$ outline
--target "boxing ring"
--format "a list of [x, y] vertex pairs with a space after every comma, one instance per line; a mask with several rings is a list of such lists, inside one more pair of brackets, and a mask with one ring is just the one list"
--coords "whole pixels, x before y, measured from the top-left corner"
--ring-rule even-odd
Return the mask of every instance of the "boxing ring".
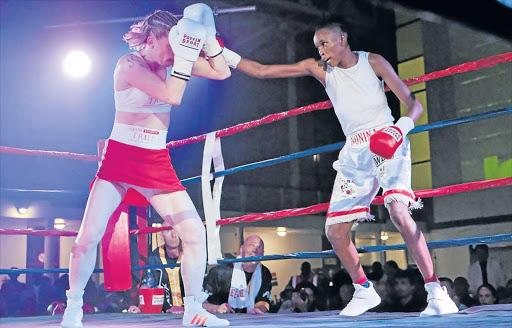
[[[260, 327], [264, 328], [291, 327], [303, 328], [310, 327], [428, 327], [436, 328], [459, 327], [477, 328], [484, 327], [509, 327], [512, 320], [512, 305], [494, 305], [473, 307], [455, 314], [429, 318], [419, 317], [417, 313], [366, 313], [358, 317], [348, 318], [338, 316], [339, 311], [329, 311], [302, 313], [282, 314], [267, 313], [259, 316], [243, 314], [224, 314], [218, 315], [222, 318], [228, 319], [233, 327]], [[177, 327], [181, 327], [181, 315], [171, 314], [150, 314], [101, 313], [84, 317], [84, 327], [105, 328], [124, 327], [129, 328]], [[51, 317], [9, 318], [0, 318], [0, 326], [5, 327], [20, 328], [30, 327], [34, 328], [53, 327], [59, 327], [61, 318], [57, 316]]]
[[[202, 182], [203, 203], [208, 240], [208, 264], [258, 260], [265, 261], [289, 259], [324, 258], [335, 257], [334, 251], [310, 252], [266, 255], [241, 259], [222, 259], [219, 231], [222, 225], [269, 220], [276, 220], [287, 217], [298, 219], [302, 216], [325, 212], [329, 203], [314, 204], [308, 207], [278, 210], [273, 212], [248, 214], [238, 217], [220, 218], [220, 202], [224, 176], [242, 171], [265, 167], [325, 152], [340, 150], [343, 146], [343, 142], [328, 145], [262, 161], [225, 169], [220, 148], [220, 138], [297, 115], [305, 114], [309, 112], [331, 108], [332, 104], [326, 101], [263, 117], [263, 118], [206, 134], [168, 143], [168, 148], [176, 147], [202, 141], [205, 143], [202, 175], [182, 180], [183, 185]], [[220, 314], [221, 318], [229, 319], [232, 326], [241, 327], [443, 327], [454, 326], [477, 327], [487, 326], [502, 327], [509, 326], [512, 321], [512, 304], [473, 307], [455, 314], [438, 317], [419, 317], [417, 313], [366, 313], [358, 317], [348, 318], [338, 316], [339, 311], [327, 311], [307, 313], [279, 314], [268, 313], [260, 316], [233, 314]], [[181, 326], [181, 315], [169, 314], [152, 314], [103, 313], [84, 316], [84, 327], [140, 327]], [[483, 69], [512, 61], [512, 53], [506, 53], [451, 67], [443, 70], [406, 80], [408, 86], [456, 74]], [[466, 183], [425, 190], [415, 190], [416, 196], [421, 198], [436, 197], [485, 189], [512, 186], [512, 177], [496, 179]], [[483, 113], [442, 121], [416, 127], [410, 134], [422, 132], [454, 125], [508, 115], [512, 114], [512, 107], [493, 109]], [[430, 249], [446, 248], [470, 245], [512, 242], [512, 232], [498, 235], [432, 241], [427, 243]], [[0, 146], [0, 153], [12, 155], [47, 156], [84, 161], [100, 161], [100, 156], [56, 151], [22, 149], [4, 146]], [[0, 318], [0, 327], [58, 327], [62, 316], [41, 316], [35, 317]], [[18, 229], [0, 229], [0, 235], [16, 235], [63, 236], [73, 237], [77, 235], [76, 231]], [[0, 269], [0, 274], [18, 273], [22, 274], [39, 273], [65, 273], [68, 269]], [[360, 253], [380, 252], [405, 249], [405, 244], [358, 247]], [[130, 234], [142, 236], [171, 228], [167, 227], [146, 227], [129, 231]], [[383, 205], [383, 197], [375, 197], [372, 205]], [[141, 270], [158, 266], [136, 266], [130, 270]], [[177, 265], [166, 265], [158, 267], [172, 267]], [[214, 172], [210, 172], [213, 163]], [[101, 268], [94, 272], [103, 272]]]

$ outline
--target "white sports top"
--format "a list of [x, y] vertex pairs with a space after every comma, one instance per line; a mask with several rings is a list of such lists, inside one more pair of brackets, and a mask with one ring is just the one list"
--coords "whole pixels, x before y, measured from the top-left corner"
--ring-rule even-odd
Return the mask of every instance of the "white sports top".
[[[129, 88], [121, 91], [114, 91], [115, 109], [118, 111], [140, 113], [159, 113], [170, 112], [172, 106], [164, 102], [149, 96], [140, 90], [134, 87]], [[170, 77], [171, 69], [167, 68], [166, 82]], [[133, 54], [141, 58], [140, 54], [137, 52], [133, 52]]]
[[345, 69], [327, 66], [326, 79], [326, 91], [332, 103], [339, 121], [346, 136], [365, 130], [393, 124], [394, 119], [392, 115], [384, 92], [383, 83], [376, 75], [371, 66], [368, 60], [369, 52], [357, 51], [358, 55], [358, 61], [355, 66]]

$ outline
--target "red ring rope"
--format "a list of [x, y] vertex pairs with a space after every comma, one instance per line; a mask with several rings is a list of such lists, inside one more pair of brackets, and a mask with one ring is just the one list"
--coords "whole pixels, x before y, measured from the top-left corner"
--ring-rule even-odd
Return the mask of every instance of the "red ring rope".
[[[243, 222], [253, 222], [258, 221], [280, 219], [280, 218], [314, 214], [327, 211], [329, 203], [322, 203], [303, 208], [287, 209], [273, 212], [249, 214], [237, 217], [223, 219], [217, 220], [217, 225], [222, 225]], [[512, 185], [512, 177], [491, 180], [488, 180], [466, 183], [443, 187], [434, 189], [420, 190], [415, 192], [415, 196], [426, 198], [479, 190], [507, 186]], [[77, 232], [70, 231], [48, 230], [16, 229], [0, 229], [0, 235], [27, 235], [50, 236], [76, 236]], [[146, 228], [130, 230], [130, 234], [139, 234], [152, 233], [171, 229], [171, 227], [148, 227]], [[378, 196], [373, 200], [372, 205], [381, 205], [385, 202], [383, 196]]]

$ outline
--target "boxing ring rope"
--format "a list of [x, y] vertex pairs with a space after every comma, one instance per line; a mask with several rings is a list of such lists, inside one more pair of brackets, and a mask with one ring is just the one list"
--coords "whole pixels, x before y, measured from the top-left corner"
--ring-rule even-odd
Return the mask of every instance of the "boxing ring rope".
[[[428, 249], [438, 249], [465, 246], [472, 245], [508, 242], [512, 242], [512, 234], [504, 234], [489, 236], [471, 237], [427, 242]], [[331, 258], [337, 257], [333, 250], [329, 250], [318, 252], [299, 252], [276, 255], [271, 255], [255, 256], [243, 258], [225, 259], [219, 259], [217, 263], [253, 262], [251, 261], [267, 261], [289, 259]], [[406, 244], [397, 244], [395, 245], [385, 245], [358, 247], [357, 251], [362, 254], [387, 251], [403, 250], [407, 248]], [[34, 273], [68, 273], [70, 269], [38, 269], [33, 268], [29, 269], [0, 269], [0, 274], [6, 274], [17, 273], [21, 274]], [[172, 263], [174, 264], [135, 266], [131, 270], [138, 270], [174, 267], [179, 267], [181, 263]], [[93, 272], [98, 273], [104, 272], [103, 269], [96, 268]]]
[[[237, 217], [221, 219], [216, 222], [218, 226], [223, 225], [244, 222], [252, 222], [278, 219], [306, 215], [311, 215], [327, 211], [329, 203], [321, 203], [306, 207], [282, 210], [272, 212], [248, 214]], [[460, 184], [432, 189], [414, 191], [416, 196], [425, 198], [442, 196], [459, 193], [506, 186], [512, 185], [512, 177], [499, 179], [480, 181]], [[24, 235], [45, 236], [52, 237], [57, 236], [70, 237], [78, 235], [78, 231], [46, 230], [20, 229], [0, 229], [0, 235]], [[135, 229], [130, 230], [130, 234], [136, 235], [153, 233], [173, 229], [170, 227], [145, 227], [147, 228]], [[384, 196], [376, 196], [372, 202], [372, 205], [384, 205]]]
[[[512, 61], [512, 52], [511, 52], [455, 66], [415, 78], [405, 80], [406, 85], [412, 85], [451, 75], [485, 68]], [[267, 124], [289, 117], [313, 111], [332, 107], [331, 101], [326, 101], [267, 116], [260, 119], [209, 133], [216, 138], [231, 135], [263, 124]], [[251, 222], [303, 215], [313, 214], [326, 211], [329, 203], [322, 203], [303, 208], [289, 209], [275, 212], [250, 214], [234, 218], [220, 219], [216, 221], [216, 226], [240, 222]], [[275, 158], [215, 172], [210, 174], [210, 179], [221, 177], [233, 173], [250, 169], [268, 166], [287, 161], [341, 148], [345, 144], [341, 142]], [[433, 189], [416, 191], [417, 197], [435, 197], [450, 194], [512, 185], [512, 177], [493, 180], [473, 182]], [[448, 126], [494, 117], [512, 112], [512, 106], [487, 112], [433, 123], [416, 127], [411, 133], [417, 133]], [[31, 150], [4, 146], [0, 146], [0, 153], [57, 157], [87, 161], [100, 161], [100, 156], [55, 151]], [[426, 244], [431, 248], [441, 248], [484, 243], [512, 242], [512, 233], [503, 235], [476, 237], [430, 242]], [[294, 253], [279, 255], [271, 255], [241, 259], [219, 259], [217, 263], [225, 263], [241, 261], [266, 260], [273, 260], [293, 258], [334, 257], [333, 250], [324, 252]], [[68, 231], [20, 229], [0, 229], [0, 235], [28, 235], [51, 236], [76, 236], [78, 232]], [[405, 244], [400, 245], [375, 246], [358, 248], [359, 252], [364, 253], [405, 249]], [[166, 145], [170, 148], [205, 140], [208, 134], [170, 142]], [[34, 272], [67, 272], [67, 269], [42, 269], [8, 270], [0, 269], [0, 274], [11, 272], [25, 273]], [[170, 227], [162, 227], [158, 228], [148, 227], [148, 228], [132, 230], [131, 234], [153, 233], [159, 231], [171, 229]], [[202, 176], [189, 178], [182, 181], [185, 185], [206, 177]], [[380, 196], [375, 198], [372, 204], [377, 205], [383, 204], [383, 198]], [[153, 268], [150, 266], [134, 267], [131, 269]], [[103, 272], [97, 268], [94, 272]]]
[[97, 155], [91, 155], [83, 154], [68, 152], [55, 151], [37, 150], [31, 150], [19, 148], [3, 146], [0, 146], [0, 153], [16, 154], [21, 155], [46, 156], [52, 157], [72, 159], [84, 161], [93, 161], [97, 162], [102, 158]]

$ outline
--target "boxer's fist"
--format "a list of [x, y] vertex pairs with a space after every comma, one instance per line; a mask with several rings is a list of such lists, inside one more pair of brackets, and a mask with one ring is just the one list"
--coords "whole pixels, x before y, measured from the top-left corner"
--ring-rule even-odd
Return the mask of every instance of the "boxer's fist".
[[397, 148], [402, 144], [404, 137], [408, 132], [414, 128], [414, 122], [408, 117], [402, 117], [395, 125], [387, 127], [382, 129], [370, 136], [370, 151], [375, 154], [385, 159], [391, 159], [393, 156]]
[[169, 33], [169, 42], [174, 53], [174, 63], [171, 75], [184, 80], [189, 80], [194, 62], [197, 60], [204, 43], [206, 33], [204, 27], [199, 23], [189, 19], [183, 18], [176, 25], [172, 27]]
[[222, 52], [222, 48], [216, 38], [216, 30], [213, 12], [209, 6], [205, 4], [201, 3], [197, 3], [189, 6], [185, 8], [183, 14], [183, 18], [191, 19], [202, 24], [206, 31], [206, 39], [203, 48], [204, 53], [211, 58], [218, 56]]

